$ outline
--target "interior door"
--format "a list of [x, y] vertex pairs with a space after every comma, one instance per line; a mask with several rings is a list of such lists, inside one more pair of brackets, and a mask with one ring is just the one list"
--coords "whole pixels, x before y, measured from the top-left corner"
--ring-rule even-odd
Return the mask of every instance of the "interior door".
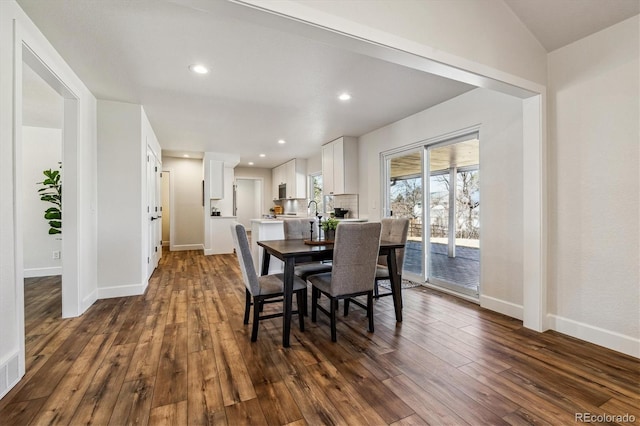
[[152, 150], [148, 147], [147, 152], [147, 206], [148, 228], [148, 234], [147, 277], [150, 277], [154, 270], [158, 266], [161, 254], [161, 238], [162, 232], [161, 213], [161, 188], [160, 175], [161, 171], [160, 162]]

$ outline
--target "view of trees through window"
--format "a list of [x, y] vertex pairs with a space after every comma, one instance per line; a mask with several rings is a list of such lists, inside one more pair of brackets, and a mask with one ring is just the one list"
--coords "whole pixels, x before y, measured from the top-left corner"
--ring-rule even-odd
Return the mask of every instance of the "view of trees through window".
[[[456, 186], [455, 237], [465, 239], [479, 239], [479, 175], [478, 170], [457, 172]], [[431, 237], [447, 237], [449, 214], [449, 198], [450, 184], [449, 174], [440, 174], [431, 177]]]
[[[479, 239], [479, 175], [478, 170], [457, 172], [456, 210], [455, 219], [455, 237], [466, 239]], [[398, 179], [391, 182], [390, 189], [391, 201], [390, 205], [393, 217], [408, 217], [411, 221], [410, 237], [422, 237], [422, 214], [423, 198], [422, 179], [418, 176], [408, 178]], [[431, 237], [447, 237], [449, 216], [449, 193], [450, 187], [449, 174], [439, 174], [431, 177], [430, 187], [431, 197], [430, 203], [431, 213]]]
[[325, 211], [323, 203], [322, 191], [323, 187], [323, 183], [322, 174], [310, 175], [311, 183], [311, 199], [317, 203], [317, 210], [320, 215]]
[[420, 176], [415, 177], [392, 180], [390, 187], [390, 205], [392, 217], [410, 218], [410, 224], [409, 237], [422, 237], [422, 180]]

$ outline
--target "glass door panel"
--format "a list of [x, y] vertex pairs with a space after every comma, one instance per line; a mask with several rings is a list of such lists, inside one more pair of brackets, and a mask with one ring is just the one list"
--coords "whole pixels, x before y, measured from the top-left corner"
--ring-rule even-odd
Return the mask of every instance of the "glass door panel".
[[433, 145], [427, 147], [429, 162], [429, 177], [428, 246], [426, 263], [427, 267], [427, 282], [457, 292], [477, 297], [479, 292], [479, 212], [480, 208], [479, 185], [479, 141], [476, 134], [468, 137]]
[[424, 282], [423, 245], [423, 166], [422, 157], [423, 149], [420, 148], [393, 156], [386, 159], [387, 176], [385, 217], [409, 218], [409, 230], [403, 269], [403, 276]]

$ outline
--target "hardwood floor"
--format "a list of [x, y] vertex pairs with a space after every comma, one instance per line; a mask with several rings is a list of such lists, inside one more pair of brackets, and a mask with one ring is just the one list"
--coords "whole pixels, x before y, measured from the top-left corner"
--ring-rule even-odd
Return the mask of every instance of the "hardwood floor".
[[307, 317], [305, 333], [292, 326], [291, 348], [281, 348], [281, 318], [261, 322], [257, 343], [250, 343], [250, 325], [243, 325], [244, 289], [235, 255], [203, 256], [199, 251], [165, 253], [144, 296], [100, 300], [79, 318], [60, 319], [60, 288], [53, 278], [25, 285], [27, 373], [20, 383], [0, 401], [0, 425], [88, 424], [103, 425], [145, 424], [314, 425], [323, 424], [368, 425], [477, 424], [567, 424], [575, 422], [575, 413], [631, 415], [639, 422], [639, 360], [552, 332], [540, 334], [522, 328], [521, 322], [480, 308], [468, 302], [422, 288], [404, 290], [404, 323], [396, 324], [391, 298], [378, 299], [375, 308], [375, 333], [369, 335], [363, 312], [353, 306], [348, 317], [338, 319], [338, 343], [330, 343], [328, 320], [321, 315], [315, 325]]

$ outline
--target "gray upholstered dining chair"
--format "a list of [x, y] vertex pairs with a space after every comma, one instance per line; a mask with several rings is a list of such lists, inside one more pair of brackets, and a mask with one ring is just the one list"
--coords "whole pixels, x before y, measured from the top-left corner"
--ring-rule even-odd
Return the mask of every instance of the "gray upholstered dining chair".
[[[258, 325], [260, 320], [283, 316], [282, 312], [266, 315], [260, 315], [264, 303], [274, 302], [275, 298], [282, 297], [284, 292], [284, 275], [280, 273], [261, 276], [257, 276], [253, 262], [250, 248], [244, 226], [237, 222], [233, 222], [231, 228], [235, 248], [245, 287], [245, 305], [244, 324], [248, 324], [251, 306], [253, 305], [253, 319], [251, 341], [257, 341]], [[293, 312], [298, 314], [300, 330], [304, 332], [304, 316], [300, 313], [306, 311], [306, 294], [307, 286], [306, 281], [294, 276], [293, 289], [296, 295], [298, 310]]]
[[[406, 244], [408, 234], [409, 218], [383, 218], [381, 221], [381, 233], [380, 240]], [[381, 297], [393, 295], [392, 291], [379, 294], [378, 282], [384, 280], [390, 280], [391, 278], [387, 262], [387, 255], [378, 256], [374, 285], [374, 299]], [[401, 279], [405, 248], [396, 250], [396, 261], [399, 275]], [[352, 300], [346, 299], [344, 305], [344, 316], [348, 315], [350, 302], [358, 303]]]
[[[373, 309], [373, 291], [380, 240], [381, 225], [378, 221], [368, 223], [342, 223], [337, 227], [333, 255], [333, 266], [331, 272], [312, 275], [306, 279], [312, 284], [312, 321], [316, 323], [316, 311], [319, 310], [330, 317], [331, 329], [331, 341], [336, 342], [336, 313], [339, 300], [352, 298], [361, 295], [367, 295], [367, 302], [365, 306], [356, 301], [352, 302], [367, 309], [368, 327], [370, 332], [374, 332]], [[328, 311], [317, 303], [321, 293], [329, 298], [330, 307]]]
[[[316, 238], [319, 234], [319, 228], [316, 220], [311, 226], [311, 221], [315, 218], [297, 218], [295, 219], [284, 219], [283, 222], [284, 235], [285, 239], [310, 239], [312, 235]], [[294, 274], [304, 280], [306, 280], [308, 276], [315, 274], [331, 271], [332, 263], [319, 262], [310, 260], [299, 264], [294, 267]], [[313, 235], [311, 232], [312, 225], [313, 227]]]
[[[381, 240], [406, 244], [408, 234], [409, 222], [409, 218], [385, 218], [381, 220], [382, 227], [381, 234]], [[392, 295], [391, 291], [379, 295], [378, 282], [382, 280], [390, 280], [391, 276], [388, 267], [387, 260], [387, 256], [379, 256], [376, 272], [374, 294], [374, 298]], [[399, 275], [401, 276], [403, 267], [405, 248], [396, 250], [396, 261]]]

